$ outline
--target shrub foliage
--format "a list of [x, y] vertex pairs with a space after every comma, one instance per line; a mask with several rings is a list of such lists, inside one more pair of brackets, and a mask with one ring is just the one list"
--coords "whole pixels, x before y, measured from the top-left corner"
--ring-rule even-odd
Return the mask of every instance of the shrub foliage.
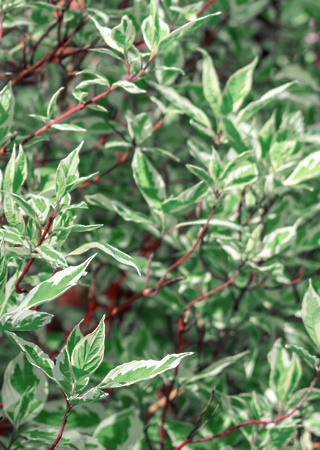
[[190, 2], [182, 0], [131, 0], [117, 1], [69, 0], [55, 1], [1, 0], [0, 5], [0, 144], [1, 148], [0, 347], [1, 406], [0, 447], [6, 449], [81, 449], [135, 450], [226, 449], [312, 449], [320, 440], [319, 389], [315, 386], [320, 373], [319, 190], [320, 161], [319, 96], [320, 39], [318, 31], [320, 16], [317, 1], [229, 0]]

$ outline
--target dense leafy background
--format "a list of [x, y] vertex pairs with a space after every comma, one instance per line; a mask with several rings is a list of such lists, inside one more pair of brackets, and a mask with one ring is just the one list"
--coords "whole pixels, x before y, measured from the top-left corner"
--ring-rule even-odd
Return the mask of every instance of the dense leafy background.
[[[319, 215], [320, 135], [319, 125], [320, 13], [317, 0], [222, 0], [191, 3], [183, 0], [143, 1], [0, 1], [1, 40], [0, 59], [1, 231], [0, 280], [0, 375], [2, 383], [0, 438], [4, 448], [47, 449], [55, 443], [66, 409], [65, 392], [70, 415], [57, 449], [177, 449], [186, 440], [202, 411], [202, 424], [220, 403], [215, 415], [189, 440], [209, 438], [247, 420], [269, 420], [281, 417], [298, 405], [313, 379], [320, 345], [319, 255], [320, 241]], [[187, 449], [313, 449], [320, 441], [319, 389], [314, 386], [307, 400], [292, 417], [267, 426], [248, 425], [216, 440], [183, 445]], [[204, 412], [215, 386], [215, 398]], [[145, 379], [141, 384], [116, 389]]]

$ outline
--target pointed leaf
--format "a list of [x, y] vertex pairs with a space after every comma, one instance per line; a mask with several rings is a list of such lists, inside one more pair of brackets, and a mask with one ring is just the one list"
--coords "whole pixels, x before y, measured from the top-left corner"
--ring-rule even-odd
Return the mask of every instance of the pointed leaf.
[[160, 41], [159, 48], [159, 50], [163, 49], [168, 46], [172, 44], [174, 41], [178, 41], [183, 37], [189, 33], [194, 31], [207, 21], [209, 19], [222, 13], [218, 12], [217, 13], [208, 15], [189, 22], [182, 26], [176, 29], [171, 33]]
[[158, 210], [161, 210], [162, 201], [166, 198], [165, 183], [163, 179], [159, 173], [153, 165], [140, 149], [136, 148], [133, 160], [132, 165], [134, 176], [136, 183], [142, 194], [145, 198], [150, 207], [155, 208]]
[[193, 384], [198, 381], [207, 378], [212, 379], [220, 374], [223, 370], [236, 362], [241, 359], [249, 353], [246, 351], [241, 353], [223, 358], [209, 365], [206, 369], [190, 378], [187, 381], [188, 384]]
[[193, 354], [192, 352], [168, 355], [159, 361], [152, 360], [138, 361], [133, 361], [116, 367], [115, 369], [111, 370], [98, 386], [100, 389], [117, 388], [130, 385], [142, 381], [150, 379], [168, 370], [175, 368], [181, 361], [185, 357]]
[[182, 192], [179, 196], [175, 197], [171, 197], [163, 203], [163, 211], [166, 213], [172, 213], [184, 209], [188, 207], [193, 206], [199, 202], [203, 198], [207, 195], [208, 191], [208, 185], [203, 181], [200, 182]]
[[95, 330], [81, 339], [76, 345], [72, 351], [71, 360], [72, 369], [75, 376], [76, 380], [80, 380], [88, 376], [93, 374], [100, 365], [104, 357], [105, 335], [104, 315]]
[[302, 320], [305, 327], [309, 335], [314, 342], [320, 351], [320, 297], [314, 289], [310, 279], [309, 287], [304, 296], [302, 304]]
[[239, 113], [237, 117], [237, 123], [243, 122], [247, 120], [254, 115], [261, 109], [268, 105], [272, 100], [276, 98], [283, 92], [296, 83], [297, 82], [293, 81], [285, 84], [269, 91], [257, 100], [250, 103], [243, 109]]
[[0, 91], [0, 145], [3, 143], [7, 135], [11, 128], [13, 119], [14, 110], [14, 106], [15, 102], [10, 82]]
[[84, 244], [77, 249], [70, 253], [68, 256], [80, 255], [92, 249], [97, 249], [111, 256], [116, 260], [122, 264], [128, 265], [134, 267], [137, 271], [140, 276], [140, 271], [138, 266], [133, 258], [125, 253], [114, 247], [108, 244], [105, 244], [101, 242], [88, 242], [90, 243]]
[[251, 90], [252, 84], [253, 72], [258, 61], [257, 56], [251, 63], [236, 72], [229, 78], [223, 91], [222, 97], [221, 114], [226, 115], [238, 111], [242, 104], [245, 98]]
[[68, 399], [70, 403], [70, 404], [74, 405], [85, 404], [95, 402], [102, 400], [104, 400], [109, 394], [102, 391], [95, 387], [94, 387], [82, 394], [71, 396]]
[[79, 153], [82, 147], [83, 142], [64, 159], [60, 163], [57, 170], [56, 181], [56, 196], [59, 201], [66, 193], [71, 191], [76, 183], [78, 182], [79, 178], [78, 166], [79, 162]]
[[19, 331], [19, 332], [36, 330], [46, 325], [51, 322], [54, 315], [43, 312], [39, 312], [31, 310], [20, 310], [13, 312], [9, 312], [5, 314], [1, 317], [0, 324], [0, 331], [4, 330], [13, 331]]
[[[4, 246], [2, 242], [0, 245], [0, 295], [5, 287], [7, 280], [8, 269], [7, 268], [7, 260], [4, 253]], [[1, 311], [1, 307], [0, 309]]]
[[15, 344], [19, 347], [26, 356], [29, 362], [36, 367], [40, 368], [47, 376], [53, 379], [53, 373], [54, 363], [36, 344], [29, 342], [18, 336], [14, 332], [4, 331], [4, 334]]
[[95, 255], [93, 255], [83, 263], [77, 266], [72, 266], [58, 272], [49, 279], [39, 284], [28, 293], [20, 304], [18, 310], [34, 307], [53, 300], [61, 295], [71, 287], [76, 285], [81, 276], [85, 275], [85, 270]]
[[95, 431], [93, 436], [97, 439], [104, 449], [116, 449], [121, 450], [130, 449], [134, 449], [136, 443], [143, 433], [143, 424], [136, 409], [131, 408], [112, 415], [112, 416], [105, 419], [99, 424]]
[[297, 354], [300, 358], [304, 359], [311, 367], [316, 368], [319, 366], [319, 358], [310, 354], [308, 351], [301, 347], [294, 345], [291, 344], [284, 346], [288, 349], [292, 351]]
[[47, 119], [50, 120], [51, 120], [53, 112], [57, 102], [60, 92], [66, 88], [64, 87], [60, 87], [54, 94], [50, 100], [47, 110]]
[[174, 106], [193, 119], [211, 130], [211, 123], [208, 117], [201, 109], [197, 107], [186, 98], [181, 95], [174, 89], [170, 87], [166, 86], [162, 86], [152, 83], [153, 86]]
[[292, 186], [313, 178], [320, 176], [320, 151], [309, 154], [309, 155], [301, 161], [300, 161], [298, 165], [290, 175], [283, 183], [284, 185], [288, 186]]
[[203, 56], [203, 67], [202, 78], [203, 90], [205, 98], [209, 104], [214, 114], [216, 119], [218, 118], [220, 113], [221, 99], [221, 92], [219, 79], [217, 74], [211, 57], [206, 51], [201, 49]]
[[2, 389], [3, 410], [6, 416], [17, 429], [23, 424], [31, 420], [37, 416], [43, 408], [48, 394], [48, 385], [47, 380], [41, 371], [30, 365], [25, 355], [20, 353], [17, 357], [12, 360], [7, 367], [4, 376], [4, 381]]

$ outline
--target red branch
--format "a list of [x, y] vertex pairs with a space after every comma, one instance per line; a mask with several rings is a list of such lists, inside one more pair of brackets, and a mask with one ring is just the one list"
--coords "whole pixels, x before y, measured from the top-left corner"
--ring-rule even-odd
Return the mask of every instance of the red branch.
[[65, 427], [67, 422], [68, 416], [73, 406], [67, 401], [67, 407], [65, 412], [60, 430], [58, 435], [56, 439], [52, 445], [49, 450], [54, 450], [62, 437]]
[[92, 184], [97, 183], [100, 179], [108, 174], [126, 161], [133, 149], [131, 148], [124, 153], [117, 163], [116, 163], [110, 168], [104, 172], [96, 176], [92, 179], [85, 182], [80, 185], [77, 189], [81, 189], [86, 187]]
[[196, 241], [190, 250], [183, 256], [177, 261], [169, 267], [159, 281], [153, 294], [153, 297], [157, 295], [159, 291], [159, 287], [163, 282], [168, 274], [174, 269], [183, 263], [194, 251], [202, 239], [209, 227], [209, 223], [212, 217], [215, 212], [217, 205], [221, 197], [221, 194], [218, 194], [214, 205], [209, 215], [207, 220], [200, 233]]
[[65, 47], [67, 47], [77, 33], [86, 23], [88, 19], [85, 17], [76, 27], [73, 32], [69, 35], [63, 43], [59, 43], [56, 47], [51, 50], [45, 55], [33, 64], [29, 66], [24, 70], [20, 71], [19, 75], [11, 81], [11, 84], [14, 85], [18, 83], [25, 78], [32, 76], [40, 70], [46, 65], [50, 62], [52, 62], [54, 58], [58, 52], [62, 52]]
[[[234, 280], [239, 273], [239, 269], [228, 281], [195, 299], [188, 304], [182, 312], [179, 319], [179, 336], [177, 348], [177, 353], [181, 353], [182, 349], [184, 335], [186, 330], [186, 324], [184, 320], [184, 317], [187, 311], [190, 310], [193, 305], [202, 300], [207, 298], [211, 295], [222, 290], [232, 284]], [[175, 368], [173, 379], [168, 389], [166, 396], [167, 401], [164, 407], [161, 419], [160, 432], [160, 449], [164, 450], [165, 423], [166, 417], [170, 402], [170, 395], [177, 377], [178, 376], [179, 366]]]
[[[23, 279], [29, 270], [35, 259], [31, 257], [17, 280], [15, 284], [15, 289], [17, 293], [20, 293], [25, 292], [25, 289], [19, 287], [20, 284]], [[58, 215], [55, 211], [52, 215], [50, 215], [45, 229], [41, 235], [35, 249], [31, 253], [35, 253], [37, 247], [41, 246], [47, 235], [53, 222], [55, 217]]]
[[3, 14], [0, 14], [0, 45], [1, 43], [3, 32], [3, 21], [4, 19]]
[[[66, 118], [84, 109], [88, 106], [100, 100], [108, 95], [120, 86], [116, 85], [115, 86], [109, 87], [108, 90], [90, 99], [85, 102], [78, 105], [67, 111], [40, 128], [22, 141], [21, 146], [27, 143], [44, 132], [50, 129], [54, 125], [60, 122]], [[120, 81], [135, 81], [143, 75], [145, 71], [141, 70], [137, 75], [132, 74], [125, 77]]]
[[[89, 105], [96, 102], [105, 97], [113, 91], [119, 87], [117, 85], [112, 87], [108, 88], [108, 90], [92, 98], [85, 102], [80, 104], [59, 116], [48, 123], [33, 133], [22, 141], [21, 146], [27, 143], [44, 132], [50, 129], [54, 125], [60, 122], [66, 118], [84, 109]], [[124, 81], [132, 80], [133, 76], [131, 75], [123, 80]]]
[[217, 0], [209, 0], [204, 6], [201, 10], [200, 9], [196, 15], [198, 17], [212, 4]]
[[189, 444], [211, 441], [225, 436], [247, 425], [266, 425], [279, 422], [284, 420], [288, 418], [292, 415], [299, 410], [302, 405], [307, 399], [311, 393], [316, 383], [316, 382], [320, 375], [320, 372], [317, 372], [309, 387], [307, 392], [299, 402], [295, 408], [294, 408], [286, 414], [271, 420], [264, 421], [262, 420], [249, 420], [241, 423], [229, 429], [224, 432], [208, 438], [194, 439], [190, 438], [186, 438], [184, 442], [173, 450], [180, 450], [185, 446]]

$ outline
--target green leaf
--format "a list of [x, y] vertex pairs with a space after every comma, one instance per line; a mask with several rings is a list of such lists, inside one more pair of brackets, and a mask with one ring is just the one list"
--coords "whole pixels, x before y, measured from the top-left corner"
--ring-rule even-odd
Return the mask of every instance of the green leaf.
[[132, 221], [138, 223], [143, 223], [151, 225], [153, 224], [153, 221], [143, 214], [139, 212], [132, 210], [122, 203], [117, 201], [110, 200], [102, 194], [98, 193], [97, 194], [84, 196], [87, 202], [92, 205], [97, 205], [108, 210], [113, 210], [119, 214], [124, 220], [128, 221]]
[[297, 141], [295, 140], [288, 140], [284, 141], [278, 142], [277, 141], [273, 143], [272, 144], [269, 151], [270, 157], [271, 160], [274, 167], [277, 168], [284, 164], [286, 161], [290, 161], [291, 156], [295, 151], [297, 145]]
[[293, 356], [290, 361], [288, 353], [283, 347], [280, 338], [274, 344], [272, 349], [267, 356], [271, 367], [270, 380], [270, 385], [276, 392], [279, 402], [283, 402], [288, 399], [290, 395], [294, 392], [298, 384], [302, 374], [301, 366], [299, 360], [295, 354]]
[[189, 22], [182, 26], [178, 28], [177, 28], [171, 33], [160, 41], [159, 46], [159, 50], [161, 50], [170, 45], [174, 42], [176, 41], [180, 41], [180, 39], [189, 33], [194, 31], [207, 21], [208, 19], [218, 15], [220, 14], [220, 12], [216, 12], [218, 13], [208, 15]]
[[35, 249], [37, 253], [41, 256], [41, 258], [48, 262], [52, 267], [57, 268], [65, 268], [68, 266], [66, 261], [62, 253], [56, 250], [52, 245], [45, 243]]
[[27, 165], [25, 155], [21, 145], [19, 148], [19, 152], [16, 157], [16, 147], [14, 146], [8, 163], [4, 175], [3, 186], [3, 190], [8, 192], [17, 193], [20, 188], [26, 179], [27, 175]]
[[56, 129], [60, 131], [73, 131], [84, 132], [88, 131], [86, 129], [75, 124], [61, 124], [57, 123], [57, 124], [52, 125], [51, 128]]
[[28, 194], [26, 198], [28, 199], [28, 202], [35, 213], [37, 218], [36, 222], [39, 223], [44, 223], [47, 219], [52, 208], [51, 204], [50, 203], [47, 198], [39, 195], [33, 194]]
[[209, 365], [206, 369], [190, 378], [187, 380], [187, 384], [192, 384], [196, 383], [200, 380], [207, 379], [207, 378], [212, 379], [220, 374], [223, 370], [236, 362], [242, 358], [250, 352], [246, 351], [235, 355], [226, 357], [219, 360]]
[[57, 102], [60, 92], [64, 90], [66, 88], [64, 87], [60, 87], [55, 93], [52, 97], [49, 103], [47, 110], [47, 119], [50, 120], [51, 120], [53, 112]]
[[7, 226], [3, 226], [3, 230], [0, 230], [2, 233], [2, 237], [6, 243], [11, 243], [15, 245], [19, 245], [23, 246], [25, 243], [23, 240], [23, 235], [20, 234], [18, 230], [12, 227]]
[[93, 255], [80, 265], [76, 266], [72, 266], [58, 272], [47, 280], [39, 284], [29, 292], [18, 306], [18, 310], [26, 309], [46, 303], [58, 297], [68, 290], [72, 286], [76, 285], [81, 276], [85, 275], [85, 270], [95, 255]]
[[194, 165], [188, 164], [186, 164], [186, 167], [189, 171], [202, 180], [204, 180], [209, 187], [213, 186], [212, 185], [212, 179], [206, 170], [205, 170], [200, 167]]
[[22, 196], [9, 192], [0, 190], [6, 194], [7, 195], [12, 197], [13, 199], [13, 203], [21, 208], [27, 216], [32, 218], [33, 219], [37, 222], [38, 222], [38, 218], [31, 206], [27, 203], [28, 202], [21, 197]]
[[132, 164], [133, 172], [136, 184], [147, 202], [151, 208], [155, 208], [161, 211], [161, 206], [164, 199], [166, 198], [165, 183], [163, 179], [159, 173], [147, 157], [143, 153], [139, 148], [136, 148], [133, 159]]
[[196, 205], [199, 201], [206, 196], [208, 192], [208, 188], [207, 184], [203, 181], [200, 182], [182, 192], [179, 196], [175, 197], [171, 197], [162, 204], [164, 213], [173, 213], [184, 209], [188, 207]]
[[55, 232], [65, 231], [78, 232], [87, 232], [95, 230], [100, 228], [104, 226], [103, 224], [81, 225], [83, 224], [75, 224], [65, 227], [59, 227], [55, 228]]
[[215, 149], [212, 149], [212, 155], [209, 162], [208, 169], [210, 175], [215, 184], [219, 183], [218, 182], [219, 177], [221, 169], [221, 163], [219, 155]]
[[120, 263], [134, 267], [137, 271], [140, 276], [140, 271], [138, 266], [135, 261], [131, 256], [108, 244], [105, 244], [101, 242], [91, 242], [82, 245], [70, 253], [66, 256], [68, 257], [82, 254], [92, 249], [97, 249], [111, 256]]
[[76, 378], [73, 372], [71, 364], [71, 358], [72, 352], [75, 347], [80, 340], [84, 338], [80, 330], [80, 323], [75, 326], [69, 335], [67, 341], [65, 345], [57, 356], [55, 365], [53, 371], [53, 376], [55, 380], [59, 385], [67, 396], [68, 397], [73, 395], [76, 387]]
[[237, 123], [243, 122], [247, 120], [254, 115], [260, 110], [272, 102], [273, 99], [276, 98], [283, 92], [296, 83], [297, 82], [293, 81], [273, 89], [269, 91], [257, 100], [250, 103], [243, 109], [239, 113], [237, 117]]
[[133, 23], [127, 15], [124, 15], [121, 20], [121, 24], [114, 28], [113, 28], [111, 33], [114, 40], [123, 48], [123, 52], [126, 53], [130, 48], [134, 42], [136, 33]]
[[235, 168], [240, 166], [244, 161], [252, 155], [252, 151], [245, 151], [231, 160], [225, 167], [220, 177], [221, 180], [225, 180], [223, 179], [232, 172]]
[[91, 18], [94, 23], [102, 37], [106, 44], [114, 50], [123, 54], [124, 49], [122, 45], [119, 43], [117, 41], [112, 35], [112, 31], [109, 27], [101, 26], [92, 16]]
[[71, 365], [70, 358], [66, 349], [68, 347], [64, 346], [56, 358], [55, 364], [53, 370], [53, 377], [54, 379], [63, 391], [68, 398], [72, 393], [74, 389], [74, 384], [75, 378], [72, 371]]
[[305, 327], [309, 335], [314, 342], [320, 351], [320, 297], [314, 289], [310, 279], [309, 287], [304, 296], [302, 304], [302, 320]]
[[294, 345], [290, 344], [285, 346], [288, 349], [292, 351], [297, 354], [300, 358], [304, 359], [312, 368], [317, 368], [319, 365], [320, 359], [315, 356], [311, 355], [308, 351], [301, 347]]
[[22, 311], [9, 312], [3, 315], [0, 320], [0, 331], [4, 330], [11, 331], [19, 331], [19, 332], [36, 330], [43, 327], [52, 321], [53, 315], [43, 312], [39, 312], [31, 310], [20, 310]]
[[152, 84], [173, 106], [177, 108], [181, 111], [201, 124], [211, 129], [211, 123], [208, 117], [201, 109], [197, 107], [186, 98], [181, 95], [174, 89], [170, 87], [166, 86], [162, 86], [152, 83]]
[[95, 387], [94, 387], [82, 394], [70, 396], [68, 399], [70, 404], [74, 405], [85, 404], [100, 401], [105, 399], [109, 394], [102, 391]]
[[98, 387], [101, 389], [117, 388], [130, 385], [135, 383], [153, 378], [158, 375], [163, 373], [168, 370], [175, 368], [181, 361], [185, 357], [193, 354], [191, 351], [186, 353], [168, 355], [159, 361], [152, 360], [140, 361], [133, 361], [121, 365], [110, 371], [104, 379], [99, 383]]
[[318, 151], [310, 154], [301, 161], [299, 162], [297, 166], [287, 179], [283, 181], [283, 184], [287, 186], [293, 186], [305, 181], [320, 176], [320, 151]]
[[0, 295], [5, 287], [7, 280], [8, 271], [7, 262], [4, 251], [4, 247], [3, 243], [1, 244], [0, 245]]
[[219, 79], [214, 66], [212, 59], [208, 53], [204, 50], [200, 49], [203, 55], [203, 60], [202, 81], [204, 96], [211, 108], [214, 114], [216, 119], [219, 117], [221, 104], [222, 99]]
[[141, 30], [143, 35], [144, 42], [151, 52], [151, 58], [156, 54], [158, 50], [158, 46], [161, 40], [168, 36], [170, 32], [170, 28], [159, 16], [157, 7], [154, 0], [150, 0], [150, 14], [143, 22], [141, 26]]
[[127, 114], [126, 118], [128, 123], [128, 130], [132, 139], [135, 139], [135, 143], [138, 145], [140, 144], [153, 134], [153, 125], [147, 113], [142, 113], [137, 115], [131, 115]]
[[246, 151], [247, 147], [244, 143], [242, 138], [237, 128], [233, 122], [226, 117], [223, 117], [221, 122], [222, 124], [223, 130], [228, 139], [230, 144], [236, 151], [241, 153]]
[[93, 374], [100, 365], [103, 359], [104, 355], [105, 327], [104, 320], [104, 315], [95, 330], [81, 339], [76, 345], [72, 351], [71, 360], [72, 369], [76, 380], [79, 381], [88, 376]]
[[131, 94], [135, 94], [146, 93], [146, 90], [140, 88], [133, 83], [129, 81], [123, 80], [125, 81], [120, 81], [113, 84], [112, 86], [118, 86], [122, 88]]
[[251, 89], [252, 85], [253, 72], [258, 62], [257, 56], [251, 63], [241, 69], [237, 71], [229, 78], [223, 91], [222, 96], [221, 112], [224, 116], [238, 111], [246, 97], [249, 93]]
[[79, 102], [83, 102], [87, 96], [88, 94], [88, 87], [100, 85], [109, 88], [109, 83], [107, 79], [101, 77], [94, 79], [90, 80], [86, 80], [81, 82], [75, 87], [73, 91], [73, 95]]
[[59, 200], [67, 193], [71, 191], [79, 180], [78, 163], [79, 165], [79, 153], [82, 147], [83, 142], [64, 159], [60, 163], [57, 170], [56, 181], [55, 187], [57, 200]]
[[290, 245], [295, 241], [296, 237], [296, 226], [288, 227], [279, 228], [264, 237], [261, 252], [259, 252], [258, 257], [263, 258], [269, 258], [284, 251]]
[[258, 176], [258, 170], [256, 164], [246, 164], [230, 172], [223, 180], [223, 189], [226, 190], [242, 187], [249, 184], [254, 182]]
[[4, 199], [4, 203], [3, 207], [5, 215], [6, 218], [8, 222], [12, 227], [16, 228], [21, 235], [24, 235], [25, 231], [25, 224], [23, 216], [21, 212], [20, 211], [15, 198], [11, 195], [6, 195]]
[[48, 386], [46, 378], [41, 371], [31, 366], [27, 360], [26, 356], [20, 353], [17, 357], [12, 360], [7, 367], [4, 376], [2, 391], [3, 409], [6, 416], [17, 430], [23, 424], [30, 421], [36, 417], [43, 408], [48, 394]]
[[53, 380], [53, 373], [54, 363], [36, 344], [29, 342], [18, 336], [14, 333], [9, 331], [4, 331], [4, 334], [15, 344], [19, 347], [26, 356], [29, 362], [36, 367], [40, 369], [49, 377]]
[[15, 103], [13, 94], [10, 82], [0, 91], [0, 146], [4, 142], [7, 135], [11, 128], [13, 120], [14, 108]]
[[103, 420], [96, 429], [93, 435], [105, 449], [133, 449], [135, 444], [141, 436], [143, 432], [143, 423], [142, 423], [137, 410], [131, 408], [115, 414]]

